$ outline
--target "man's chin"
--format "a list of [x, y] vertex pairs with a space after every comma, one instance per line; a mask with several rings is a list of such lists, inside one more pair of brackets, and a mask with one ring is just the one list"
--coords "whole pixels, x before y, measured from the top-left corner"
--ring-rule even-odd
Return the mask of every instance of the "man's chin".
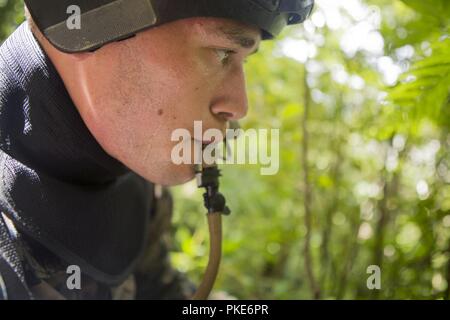
[[195, 178], [195, 165], [187, 165], [183, 164], [181, 165], [172, 165], [164, 170], [157, 172], [158, 173], [153, 172], [146, 174], [146, 179], [155, 184], [170, 187], [180, 185], [188, 182]]

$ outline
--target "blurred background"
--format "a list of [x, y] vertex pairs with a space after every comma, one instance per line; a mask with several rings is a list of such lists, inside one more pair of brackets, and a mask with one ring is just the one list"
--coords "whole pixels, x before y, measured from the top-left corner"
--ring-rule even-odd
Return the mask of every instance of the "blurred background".
[[[242, 122], [243, 129], [280, 129], [280, 170], [276, 176], [262, 176], [257, 165], [223, 165], [222, 191], [226, 196], [233, 215], [224, 218], [224, 257], [216, 288], [242, 299], [450, 299], [450, 39], [449, 34], [450, 0], [316, 0], [316, 7], [311, 17], [304, 25], [289, 29], [276, 41], [263, 43], [260, 52], [248, 60], [246, 66], [250, 104], [249, 116]], [[175, 266], [196, 281], [200, 280], [207, 262], [208, 234], [201, 193], [193, 182], [173, 189], [176, 202], [172, 259]], [[0, 42], [6, 38], [23, 19], [23, 0], [0, 0]], [[381, 271], [381, 290], [369, 290], [367, 267], [378, 265]]]

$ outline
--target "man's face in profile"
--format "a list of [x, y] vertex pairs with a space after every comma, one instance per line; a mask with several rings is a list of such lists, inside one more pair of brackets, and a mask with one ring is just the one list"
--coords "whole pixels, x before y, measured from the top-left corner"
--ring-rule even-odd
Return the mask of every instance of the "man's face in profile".
[[243, 66], [245, 59], [257, 49], [261, 39], [259, 30], [230, 20], [211, 18], [192, 18], [169, 23], [137, 34], [134, 38], [110, 44], [92, 53], [79, 55], [76, 61], [78, 78], [76, 90], [68, 88], [86, 124], [97, 140], [108, 153], [145, 178], [155, 183], [166, 185], [180, 184], [194, 178], [193, 165], [174, 165], [171, 160], [171, 152], [176, 143], [171, 141], [171, 134], [176, 129], [183, 128], [189, 130], [193, 138], [194, 121], [203, 121], [203, 130], [214, 128], [225, 131], [228, 121], [243, 118], [247, 112], [247, 99]]

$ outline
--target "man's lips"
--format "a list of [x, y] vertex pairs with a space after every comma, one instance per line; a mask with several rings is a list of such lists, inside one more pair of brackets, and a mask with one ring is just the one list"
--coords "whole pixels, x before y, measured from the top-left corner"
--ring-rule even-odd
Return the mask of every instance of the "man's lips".
[[199, 144], [203, 146], [204, 147], [205, 147], [212, 144], [219, 144], [213, 140], [209, 141], [201, 141], [194, 139], [193, 140], [194, 142]]
[[196, 143], [198, 143], [204, 146], [207, 146], [211, 144], [218, 144], [221, 142], [219, 141], [215, 142], [217, 141], [215, 139], [209, 140], [203, 140], [191, 139]]
[[[208, 129], [203, 128], [201, 134], [199, 133], [194, 132], [191, 136], [192, 141], [205, 147], [212, 144], [217, 145], [226, 140], [226, 129], [224, 128], [220, 129], [218, 128], [210, 127], [210, 129]], [[206, 134], [211, 129], [215, 130], [214, 134]], [[206, 138], [205, 135], [207, 136]]]

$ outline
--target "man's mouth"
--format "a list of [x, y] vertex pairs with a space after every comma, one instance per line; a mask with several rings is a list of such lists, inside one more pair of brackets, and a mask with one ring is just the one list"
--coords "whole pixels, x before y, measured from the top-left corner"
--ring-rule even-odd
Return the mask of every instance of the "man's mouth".
[[194, 142], [202, 145], [202, 147], [205, 147], [212, 144], [217, 144], [221, 142], [217, 141], [216, 143], [215, 139], [207, 140], [199, 140], [193, 139]]

